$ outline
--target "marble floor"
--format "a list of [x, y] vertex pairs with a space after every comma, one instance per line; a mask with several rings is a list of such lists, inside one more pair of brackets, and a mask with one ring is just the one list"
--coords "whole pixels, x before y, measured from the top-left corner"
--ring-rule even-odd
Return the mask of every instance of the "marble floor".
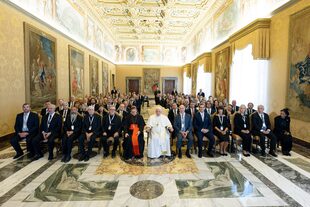
[[[34, 207], [49, 206], [82, 207], [87, 206], [94, 207], [101, 206], [122, 207], [132, 206], [137, 207], [152, 206], [156, 207], [167, 206], [217, 206], [233, 207], [244, 206], [310, 206], [310, 152], [304, 151], [302, 155], [293, 150], [291, 158], [280, 155], [276, 158], [268, 156], [264, 157], [257, 155], [245, 157], [238, 153], [232, 153], [225, 157], [217, 156], [213, 158], [204, 157], [200, 159], [193, 152], [192, 159], [187, 159], [184, 155], [182, 160], [174, 157], [164, 160], [151, 160], [145, 159], [138, 162], [125, 162], [120, 157], [103, 159], [101, 154], [96, 155], [87, 162], [79, 162], [73, 158], [68, 164], [60, 163], [60, 155], [50, 163], [46, 156], [38, 161], [32, 162], [25, 156], [17, 160], [13, 160], [14, 153], [11, 147], [0, 151], [0, 205], [7, 207]], [[143, 115], [147, 118], [146, 109]], [[77, 152], [76, 146], [73, 152]]]

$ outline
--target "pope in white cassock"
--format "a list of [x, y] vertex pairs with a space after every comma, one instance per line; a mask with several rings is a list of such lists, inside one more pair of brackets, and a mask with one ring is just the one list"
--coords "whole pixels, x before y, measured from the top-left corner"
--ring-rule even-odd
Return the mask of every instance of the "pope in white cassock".
[[147, 122], [146, 126], [146, 130], [150, 133], [149, 137], [148, 150], [148, 157], [151, 158], [158, 158], [161, 156], [171, 156], [170, 143], [170, 134], [173, 130], [172, 125], [169, 120], [167, 116], [163, 115], [162, 114], [162, 108], [158, 107], [155, 111], [155, 114], [150, 116]]

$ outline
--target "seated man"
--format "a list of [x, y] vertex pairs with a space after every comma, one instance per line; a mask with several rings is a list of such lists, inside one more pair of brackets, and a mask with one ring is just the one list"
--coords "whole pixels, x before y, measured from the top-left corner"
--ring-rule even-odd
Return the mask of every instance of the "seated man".
[[121, 117], [117, 115], [116, 114], [116, 107], [112, 105], [111, 105], [109, 109], [109, 114], [104, 117], [102, 123], [102, 128], [103, 136], [101, 140], [103, 144], [104, 152], [104, 157], [108, 157], [109, 155], [109, 148], [110, 144], [113, 144], [112, 154], [112, 158], [114, 158], [115, 157], [117, 148], [119, 144], [119, 137], [121, 133], [122, 128], [122, 124]]
[[162, 156], [171, 156], [170, 143], [170, 134], [173, 130], [171, 123], [166, 115], [162, 115], [162, 109], [161, 107], [157, 107], [155, 111], [155, 114], [151, 115], [148, 120], [146, 126], [146, 131], [150, 132], [148, 147], [148, 157], [151, 158], [158, 158]]
[[[80, 152], [79, 161], [88, 161], [90, 156], [92, 152], [92, 149], [95, 143], [96, 137], [100, 137], [101, 127], [101, 117], [97, 114], [95, 114], [95, 109], [93, 106], [89, 106], [87, 110], [88, 113], [84, 116], [83, 123], [82, 132], [79, 138], [79, 148]], [[84, 144], [86, 140], [87, 146], [88, 151], [85, 151]]]
[[32, 143], [35, 153], [33, 160], [37, 160], [43, 157], [43, 153], [42, 153], [40, 145], [41, 141], [48, 144], [48, 151], [49, 153], [48, 160], [52, 160], [53, 159], [53, 155], [54, 143], [55, 139], [60, 137], [61, 134], [62, 120], [61, 116], [57, 113], [55, 112], [56, 106], [52, 104], [48, 104], [48, 114], [42, 117], [42, 119], [40, 129], [40, 133], [34, 138]]
[[63, 109], [59, 111], [59, 113], [62, 117], [63, 122], [65, 122], [67, 118], [70, 113], [70, 110], [67, 102], [64, 102], [63, 105]]
[[269, 154], [275, 157], [277, 157], [277, 155], [275, 153], [277, 138], [273, 133], [271, 130], [271, 126], [270, 121], [268, 114], [264, 113], [264, 106], [259, 104], [257, 112], [252, 115], [252, 134], [255, 136], [259, 136], [260, 138], [260, 146], [262, 151], [261, 152], [262, 156], [265, 156], [265, 137], [268, 137], [270, 140], [270, 149]]
[[199, 106], [199, 110], [195, 115], [193, 122], [194, 129], [198, 139], [198, 157], [200, 158], [202, 157], [202, 153], [203, 137], [205, 136], [208, 138], [209, 142], [208, 150], [207, 154], [211, 157], [214, 157], [213, 152], [212, 152], [215, 141], [214, 136], [212, 131], [212, 127], [210, 115], [205, 111], [205, 105], [204, 103], [200, 103]]
[[63, 156], [61, 161], [66, 163], [70, 161], [71, 157], [71, 153], [73, 145], [74, 140], [76, 140], [80, 135], [82, 130], [83, 122], [83, 118], [78, 114], [78, 110], [74, 105], [71, 109], [70, 113], [67, 117], [66, 121], [64, 123], [63, 127], [62, 146]]
[[51, 103], [50, 101], [46, 101], [44, 104], [44, 108], [41, 110], [40, 114], [43, 118], [44, 115], [48, 114], [48, 105], [52, 104]]
[[12, 146], [16, 152], [16, 154], [13, 159], [16, 159], [20, 157], [24, 154], [20, 146], [19, 141], [23, 139], [27, 139], [26, 140], [27, 151], [29, 152], [29, 157], [33, 157], [35, 153], [31, 143], [34, 137], [37, 136], [39, 129], [39, 119], [37, 114], [32, 112], [31, 111], [30, 104], [27, 103], [23, 104], [23, 113], [18, 114], [16, 117], [15, 125], [14, 127], [15, 131], [15, 135], [11, 138], [10, 142]]
[[196, 103], [192, 101], [190, 104], [190, 107], [184, 111], [188, 114], [191, 115], [192, 120], [194, 116], [198, 110], [196, 108]]
[[131, 107], [131, 112], [126, 118], [123, 123], [125, 136], [124, 137], [123, 147], [124, 151], [124, 157], [126, 160], [128, 159], [139, 158], [137, 159], [143, 158], [144, 146], [145, 143], [143, 133], [144, 128], [145, 124], [143, 117], [137, 113], [137, 108], [134, 106]]
[[186, 154], [187, 158], [191, 158], [189, 151], [193, 143], [192, 128], [192, 119], [190, 114], [185, 113], [185, 107], [184, 105], [180, 105], [179, 108], [179, 115], [175, 118], [174, 125], [174, 129], [177, 136], [177, 141], [178, 157], [181, 158], [182, 158], [182, 151], [181, 153], [182, 142], [184, 138], [188, 139]]

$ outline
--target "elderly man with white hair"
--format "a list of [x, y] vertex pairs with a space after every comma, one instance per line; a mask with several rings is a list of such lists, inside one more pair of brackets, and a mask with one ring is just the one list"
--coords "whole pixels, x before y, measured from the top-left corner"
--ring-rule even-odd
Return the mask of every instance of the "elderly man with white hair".
[[37, 160], [44, 156], [43, 155], [43, 154], [40, 147], [40, 142], [43, 141], [43, 142], [48, 144], [48, 151], [49, 153], [48, 160], [52, 160], [54, 158], [53, 156], [54, 142], [56, 138], [60, 138], [62, 125], [62, 120], [61, 116], [57, 113], [55, 112], [56, 106], [52, 104], [49, 104], [47, 108], [48, 109], [48, 113], [47, 114], [43, 116], [41, 123], [40, 129], [40, 133], [34, 138], [32, 142], [33, 148], [35, 152], [35, 157], [34, 155], [33, 160]]
[[148, 146], [148, 157], [151, 158], [158, 158], [162, 156], [171, 156], [170, 143], [170, 132], [173, 132], [173, 128], [172, 125], [167, 116], [163, 115], [162, 114], [162, 108], [160, 107], [156, 107], [155, 112], [155, 114], [150, 116], [148, 120], [146, 125], [146, 129], [150, 134], [150, 138]]

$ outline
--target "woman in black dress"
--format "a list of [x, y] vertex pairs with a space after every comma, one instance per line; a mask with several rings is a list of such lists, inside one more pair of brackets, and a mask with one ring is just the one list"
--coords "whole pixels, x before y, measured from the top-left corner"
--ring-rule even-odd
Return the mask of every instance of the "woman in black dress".
[[224, 109], [223, 107], [219, 107], [217, 113], [214, 117], [213, 122], [214, 134], [219, 138], [220, 142], [220, 154], [226, 156], [227, 156], [227, 148], [229, 141], [230, 127], [230, 123], [229, 118], [225, 115], [224, 114]]
[[283, 155], [290, 156], [291, 156], [290, 152], [292, 148], [292, 138], [290, 130], [290, 120], [289, 111], [287, 108], [280, 110], [280, 115], [276, 117], [275, 118], [275, 123], [274, 132], [278, 139], [281, 143], [282, 151]]
[[242, 138], [243, 151], [243, 155], [247, 157], [250, 156], [251, 146], [252, 142], [252, 138], [250, 130], [250, 123], [249, 118], [246, 114], [246, 107], [245, 105], [241, 105], [239, 108], [239, 112], [236, 113], [234, 119], [234, 133], [238, 135]]

